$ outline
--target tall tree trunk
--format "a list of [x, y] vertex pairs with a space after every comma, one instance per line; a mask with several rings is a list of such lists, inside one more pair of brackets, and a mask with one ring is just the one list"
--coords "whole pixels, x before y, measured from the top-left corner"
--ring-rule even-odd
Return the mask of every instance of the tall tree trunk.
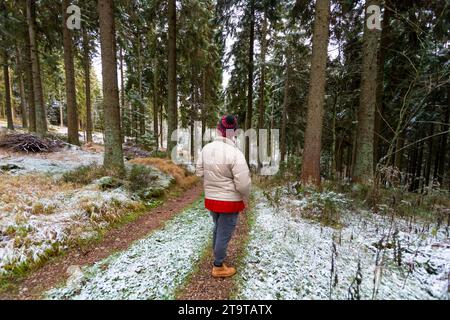
[[[9, 70], [9, 57], [7, 43], [3, 37], [7, 37], [3, 35], [1, 40], [3, 40], [1, 45], [2, 49], [1, 51], [2, 55], [4, 88], [5, 92], [5, 112], [7, 120], [7, 128], [14, 131], [13, 113], [11, 101], [11, 86]], [[0, 1], [0, 9], [2, 12], [4, 23], [7, 23], [8, 14], [5, 1]]]
[[[375, 169], [380, 157], [380, 137], [382, 130], [382, 119], [384, 112], [384, 106], [383, 102], [384, 92], [384, 67], [386, 54], [385, 54], [388, 49], [390, 42], [389, 36], [391, 31], [389, 27], [390, 19], [390, 15], [391, 11], [385, 7], [383, 16], [381, 36], [380, 45], [378, 52], [377, 59], [377, 79], [376, 100], [375, 121], [374, 125], [373, 160], [373, 165]], [[390, 2], [386, 0], [386, 5]]]
[[[258, 151], [260, 148], [260, 136], [259, 131], [264, 128], [265, 105], [265, 76], [266, 70], [265, 65], [266, 61], [267, 41], [267, 37], [266, 39], [268, 24], [267, 19], [267, 15], [265, 12], [264, 16], [261, 33], [261, 48], [260, 59], [261, 67], [260, 65], [261, 71], [261, 75], [259, 87], [259, 95], [258, 118], [258, 137], [257, 135], [258, 143]], [[262, 163], [258, 152], [258, 167], [260, 168], [262, 167]]]
[[414, 182], [415, 182], [413, 191], [415, 191], [419, 190], [422, 180], [422, 167], [423, 163], [424, 145], [424, 141], [421, 141], [419, 144], [419, 154], [416, 166], [416, 168], [414, 176], [415, 177]]
[[30, 52], [32, 71], [33, 86], [35, 106], [36, 122], [36, 133], [41, 136], [46, 135], [47, 131], [47, 120], [43, 92], [41, 76], [40, 63], [38, 54], [38, 50], [36, 36], [36, 28], [35, 5], [35, 0], [27, 0], [27, 16], [28, 28], [30, 44]]
[[290, 101], [289, 91], [290, 81], [290, 61], [289, 57], [286, 58], [285, 75], [284, 90], [283, 105], [281, 117], [281, 125], [280, 148], [281, 162], [284, 162], [286, 159], [286, 144], [287, 140], [286, 133], [286, 126], [287, 118], [286, 120], [287, 114], [286, 116], [288, 106]]
[[[121, 101], [121, 109], [122, 129], [123, 127], [122, 134], [122, 139], [123, 143], [125, 140], [125, 136], [129, 136], [131, 135], [130, 130], [130, 124], [129, 115], [127, 111], [128, 108], [127, 108], [125, 100], [125, 96], [124, 75], [124, 62], [123, 49], [121, 45], [119, 51], [120, 63], [120, 81], [121, 85], [120, 89]], [[128, 120], [125, 122], [126, 118]]]
[[158, 108], [159, 110], [158, 101], [158, 65], [157, 67], [158, 62], [156, 56], [155, 56], [153, 60], [154, 77], [153, 80], [153, 131], [157, 149], [158, 149]]
[[98, 0], [98, 7], [100, 30], [101, 56], [102, 64], [102, 75], [104, 122], [104, 142], [105, 146], [104, 167], [115, 169], [124, 172], [124, 166], [120, 119], [120, 110], [117, 73], [116, 48], [116, 38], [113, 4], [113, 0]]
[[376, 104], [377, 82], [377, 54], [378, 43], [380, 32], [378, 29], [369, 29], [367, 26], [367, 20], [372, 17], [367, 12], [367, 8], [372, 5], [381, 5], [381, 0], [366, 0], [365, 8], [366, 12], [364, 28], [362, 74], [360, 100], [358, 114], [356, 156], [353, 177], [355, 181], [366, 184], [373, 180], [374, 168], [373, 152], [374, 122]]
[[63, 26], [63, 36], [64, 58], [64, 66], [66, 82], [65, 81], [66, 94], [67, 116], [68, 138], [68, 143], [76, 145], [80, 145], [78, 130], [79, 126], [76, 97], [75, 77], [74, 62], [72, 31], [66, 26], [66, 22], [69, 16], [66, 11], [66, 10], [69, 5], [69, 0], [64, 0], [62, 5], [63, 15], [62, 28]]
[[91, 94], [90, 71], [90, 55], [89, 40], [86, 28], [83, 26], [83, 63], [84, 67], [85, 89], [86, 116], [86, 142], [92, 142], [92, 134], [93, 128], [92, 115]]
[[16, 41], [16, 63], [18, 68], [18, 72], [17, 72], [19, 83], [19, 87], [21, 111], [22, 126], [24, 129], [28, 128], [28, 108], [27, 99], [25, 91], [25, 86], [23, 74], [24, 72], [24, 67], [23, 58], [19, 50], [19, 45]]
[[[248, 64], [248, 80], [247, 101], [247, 105], [245, 121], [245, 130], [250, 129], [252, 124], [253, 102], [253, 85], [254, 55], [254, 45], [255, 23], [255, 7], [254, 0], [250, 0], [250, 36], [249, 41]], [[245, 157], [248, 163], [250, 162], [250, 142], [248, 137], [246, 137], [245, 150]]]
[[[27, 94], [28, 108], [28, 124], [29, 124], [28, 128], [29, 132], [36, 132], [36, 116], [34, 94], [33, 77], [31, 60], [30, 41], [28, 31], [27, 29], [24, 35], [25, 40], [24, 67], [24, 72], [26, 83]], [[26, 1], [24, 1], [25, 6], [26, 8]]]
[[204, 144], [203, 138], [206, 131], [206, 120], [208, 116], [209, 106], [209, 91], [207, 88], [206, 73], [204, 69], [202, 72], [202, 93], [203, 101], [201, 111], [201, 123], [202, 127], [201, 132], [202, 142], [202, 146], [203, 148]]
[[167, 153], [170, 157], [173, 148], [177, 145], [177, 141], [172, 141], [172, 134], [177, 129], [178, 123], [177, 93], [177, 74], [176, 65], [177, 61], [176, 54], [176, 0], [168, 0], [168, 22], [169, 26], [168, 51], [168, 104], [167, 113], [168, 123], [167, 146]]
[[8, 53], [6, 48], [4, 48], [3, 51], [3, 71], [4, 79], [5, 101], [5, 111], [7, 119], [7, 128], [11, 130], [14, 130], [13, 116], [12, 112], [11, 95], [11, 87], [9, 71], [9, 60]]
[[449, 124], [450, 118], [450, 85], [447, 85], [447, 104], [444, 122], [447, 125], [442, 125], [442, 132], [447, 132], [442, 135], [440, 143], [440, 152], [438, 170], [437, 179], [441, 186], [443, 185], [446, 168], [448, 162], [446, 161], [448, 149], [448, 145], [447, 141], [448, 137], [448, 130], [450, 130]]
[[159, 131], [160, 135], [160, 145], [162, 149], [163, 147], [163, 143], [164, 139], [163, 132], [163, 108], [164, 108], [163, 104], [160, 104], [160, 108], [159, 113], [160, 119], [159, 123], [160, 129]]
[[430, 179], [432, 162], [433, 152], [433, 142], [434, 138], [431, 137], [434, 135], [434, 123], [430, 124], [430, 137], [428, 140], [428, 154], [426, 162], [426, 167], [424, 176], [425, 180], [425, 184], [424, 187], [428, 187], [430, 184]]
[[329, 37], [329, 26], [330, 4], [330, 0], [316, 0], [316, 7], [312, 45], [312, 56], [310, 76], [310, 85], [308, 95], [308, 101], [307, 122], [305, 134], [305, 142], [302, 160], [301, 183], [308, 184], [320, 185], [320, 160], [324, 103], [325, 97], [326, 67], [328, 52], [327, 50]]
[[137, 39], [138, 53], [138, 67], [139, 95], [140, 99], [139, 110], [139, 136], [142, 137], [145, 133], [145, 107], [143, 101], [144, 96], [143, 93], [143, 85], [142, 74], [143, 70], [142, 63], [142, 52], [141, 54], [142, 49], [141, 38], [140, 34], [138, 34]]

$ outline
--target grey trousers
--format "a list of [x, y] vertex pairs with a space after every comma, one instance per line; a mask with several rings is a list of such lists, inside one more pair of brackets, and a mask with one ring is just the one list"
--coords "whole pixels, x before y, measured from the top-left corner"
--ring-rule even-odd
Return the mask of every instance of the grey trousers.
[[214, 261], [214, 265], [218, 266], [222, 265], [226, 255], [228, 244], [232, 236], [236, 226], [239, 213], [220, 213], [210, 212], [214, 222], [213, 235], [213, 248], [215, 260]]

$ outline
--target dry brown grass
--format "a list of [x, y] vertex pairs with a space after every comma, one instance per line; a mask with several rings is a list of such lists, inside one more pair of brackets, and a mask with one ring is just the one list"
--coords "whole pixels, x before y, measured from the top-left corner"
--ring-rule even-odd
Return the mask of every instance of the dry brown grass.
[[75, 185], [71, 183], [56, 182], [50, 177], [43, 175], [35, 174], [15, 176], [5, 174], [0, 177], [1, 182], [0, 185], [0, 200], [6, 204], [11, 203], [13, 204], [19, 202], [23, 199], [30, 199], [51, 198], [53, 194], [63, 191], [75, 190]]
[[85, 151], [100, 153], [103, 153], [104, 151], [104, 146], [99, 144], [96, 144], [92, 142], [88, 142], [84, 144], [81, 147], [82, 150]]
[[134, 164], [149, 165], [153, 166], [157, 168], [163, 172], [172, 176], [175, 178], [177, 185], [185, 189], [191, 186], [199, 180], [196, 176], [192, 175], [183, 168], [177, 165], [168, 159], [158, 158], [138, 158], [130, 161], [129, 162]]

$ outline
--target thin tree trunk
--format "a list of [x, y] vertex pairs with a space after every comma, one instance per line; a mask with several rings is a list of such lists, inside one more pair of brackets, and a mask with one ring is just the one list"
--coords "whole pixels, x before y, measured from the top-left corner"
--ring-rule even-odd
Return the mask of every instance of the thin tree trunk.
[[29, 35], [30, 45], [30, 53], [32, 70], [33, 88], [35, 105], [36, 123], [36, 133], [41, 136], [46, 135], [47, 131], [47, 123], [43, 92], [41, 76], [40, 64], [37, 45], [36, 34], [35, 4], [35, 0], [27, 0], [27, 18]]
[[[24, 67], [27, 93], [28, 109], [28, 122], [29, 126], [28, 128], [29, 132], [36, 132], [36, 116], [34, 95], [33, 76], [32, 71], [30, 41], [28, 31], [27, 29], [24, 35], [25, 42]], [[25, 6], [27, 1], [24, 1]]]
[[64, 64], [65, 75], [66, 79], [65, 85], [66, 91], [67, 119], [68, 135], [68, 143], [76, 145], [80, 145], [78, 130], [79, 126], [76, 96], [75, 78], [74, 61], [72, 32], [66, 27], [66, 22], [69, 17], [66, 10], [69, 4], [69, 0], [64, 0], [62, 5], [63, 15], [62, 25], [63, 29]]
[[159, 123], [160, 127], [159, 134], [160, 132], [160, 145], [162, 149], [163, 147], [163, 143], [164, 139], [163, 134], [163, 104], [161, 104], [160, 107], [159, 113], [160, 119]]
[[86, 28], [83, 28], [83, 61], [84, 67], [85, 89], [86, 116], [86, 142], [92, 142], [92, 133], [93, 129], [92, 116], [91, 93], [90, 72], [90, 55], [89, 40]]
[[[267, 41], [267, 37], [266, 39], [268, 25], [266, 13], [264, 16], [261, 33], [261, 48], [260, 59], [261, 67], [260, 65], [261, 71], [261, 76], [259, 90], [259, 95], [258, 118], [258, 137], [257, 135], [258, 143], [258, 151], [260, 147], [260, 136], [259, 131], [264, 128], [265, 108], [265, 78], [266, 70], [265, 65], [266, 61]], [[262, 163], [258, 152], [258, 167], [260, 168], [262, 167]]]
[[281, 162], [284, 162], [286, 159], [286, 121], [287, 121], [286, 117], [287, 109], [289, 104], [289, 100], [290, 96], [289, 97], [290, 75], [290, 61], [289, 57], [287, 57], [286, 62], [285, 73], [284, 94], [283, 101], [283, 105], [281, 117], [281, 125], [280, 148]]
[[[448, 137], [448, 132], [442, 135], [441, 139], [440, 148], [440, 152], [438, 170], [437, 179], [441, 186], [443, 186], [444, 178], [446, 170], [448, 163], [446, 160], [448, 149], [448, 145], [447, 141]], [[444, 122], [446, 125], [441, 126], [444, 133], [450, 129], [449, 125], [450, 117], [450, 84], [447, 87], [447, 105]]]
[[433, 152], [433, 138], [431, 138], [434, 134], [434, 124], [430, 124], [430, 137], [428, 140], [428, 156], [426, 161], [425, 178], [425, 185], [427, 188], [430, 184], [430, 179], [432, 162]]
[[140, 102], [139, 107], [139, 136], [141, 137], [146, 134], [145, 133], [145, 107], [143, 101], [144, 98], [143, 93], [143, 85], [142, 74], [143, 70], [142, 63], [142, 52], [141, 54], [142, 49], [141, 38], [140, 33], [137, 38], [138, 52], [138, 69], [139, 91]]
[[[374, 134], [374, 121], [376, 104], [377, 82], [377, 54], [378, 42], [380, 31], [376, 29], [370, 30], [367, 26], [367, 20], [371, 16], [366, 13], [364, 24], [363, 54], [361, 89], [358, 116], [357, 133], [356, 156], [353, 177], [355, 181], [366, 184], [373, 180], [374, 168], [373, 152], [374, 148], [373, 144]], [[381, 0], [366, 0], [365, 10], [372, 5], [381, 5]]]
[[310, 85], [308, 95], [308, 101], [307, 122], [305, 134], [305, 140], [302, 160], [301, 183], [308, 184], [320, 185], [320, 160], [324, 103], [325, 97], [326, 67], [328, 52], [327, 50], [329, 37], [329, 26], [330, 4], [330, 0], [316, 0], [316, 7], [312, 45], [312, 56], [310, 78]]
[[[248, 76], [247, 107], [245, 121], [245, 128], [246, 130], [250, 129], [252, 124], [253, 102], [253, 85], [254, 55], [254, 45], [255, 23], [255, 7], [254, 0], [250, 0], [250, 36], [249, 41], [248, 64]], [[245, 157], [248, 163], [250, 162], [250, 142], [248, 137], [246, 137], [245, 150]]]
[[176, 52], [176, 0], [168, 0], [168, 25], [169, 23], [168, 38], [168, 106], [167, 113], [168, 123], [167, 146], [167, 153], [170, 157], [173, 148], [177, 145], [177, 141], [172, 141], [172, 133], [174, 133], [177, 128], [178, 124], [177, 93], [177, 72], [176, 65], [177, 61]]
[[403, 150], [404, 143], [404, 139], [402, 135], [403, 134], [400, 134], [396, 142], [396, 150], [394, 160], [394, 165], [397, 169], [401, 171], [402, 170], [403, 158], [403, 154], [404, 148]]
[[14, 125], [13, 120], [11, 98], [11, 87], [9, 71], [9, 61], [8, 53], [6, 48], [4, 48], [3, 51], [3, 73], [4, 79], [5, 101], [5, 110], [7, 121], [7, 128], [10, 130], [14, 130]]
[[24, 129], [28, 128], [28, 108], [27, 99], [25, 91], [24, 77], [23, 76], [24, 70], [24, 66], [23, 59], [20, 52], [19, 51], [19, 45], [20, 44], [16, 43], [16, 61], [18, 68], [18, 72], [17, 72], [19, 83], [19, 87], [20, 97], [22, 126]]
[[98, 7], [100, 30], [101, 56], [102, 62], [103, 109], [104, 111], [104, 141], [105, 147], [104, 166], [108, 168], [112, 168], [122, 172], [124, 171], [124, 163], [122, 145], [120, 118], [120, 110], [118, 86], [117, 75], [116, 46], [116, 38], [114, 15], [113, 4], [113, 0], [98, 0]]
[[158, 101], [158, 65], [157, 59], [156, 56], [153, 60], [154, 77], [153, 80], [153, 130], [157, 148], [158, 150], [158, 108], [159, 110]]

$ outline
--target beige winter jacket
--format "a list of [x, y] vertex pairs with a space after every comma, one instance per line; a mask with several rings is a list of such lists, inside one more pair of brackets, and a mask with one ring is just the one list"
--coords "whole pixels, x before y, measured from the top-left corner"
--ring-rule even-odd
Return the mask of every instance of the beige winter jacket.
[[217, 137], [214, 141], [205, 145], [200, 155], [196, 165], [196, 172], [197, 176], [204, 177], [204, 182], [205, 198], [214, 200], [229, 201], [237, 201], [246, 200], [249, 196], [251, 185], [251, 181], [249, 169], [244, 156], [242, 152], [238, 149], [233, 141], [224, 137]]

